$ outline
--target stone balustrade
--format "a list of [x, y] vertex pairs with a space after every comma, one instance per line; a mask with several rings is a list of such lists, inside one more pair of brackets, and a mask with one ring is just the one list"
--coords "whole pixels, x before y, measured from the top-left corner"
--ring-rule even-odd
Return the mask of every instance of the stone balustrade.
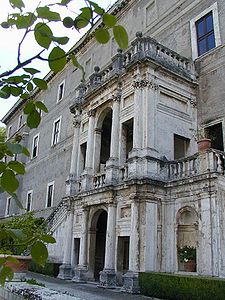
[[106, 82], [116, 75], [121, 74], [126, 71], [129, 66], [137, 62], [137, 61], [150, 60], [170, 70], [171, 71], [188, 78], [191, 80], [196, 80], [195, 69], [193, 61], [186, 58], [173, 51], [157, 42], [156, 40], [150, 37], [142, 37], [142, 33], [138, 32], [136, 35], [136, 39], [132, 42], [131, 46], [124, 52], [119, 49], [117, 54], [113, 57], [111, 62], [102, 70], [97, 66], [94, 69], [94, 73], [90, 76], [88, 82], [80, 84], [76, 90], [75, 102], [80, 103], [84, 102], [88, 94], [101, 87]]
[[67, 215], [68, 207], [67, 202], [66, 204], [65, 200], [62, 200], [55, 209], [50, 215], [47, 219], [48, 227], [51, 232], [53, 232], [66, 216]]
[[94, 176], [93, 177], [93, 186], [95, 189], [100, 188], [105, 186], [106, 182], [105, 183], [106, 174], [104, 173], [100, 174], [98, 174]]

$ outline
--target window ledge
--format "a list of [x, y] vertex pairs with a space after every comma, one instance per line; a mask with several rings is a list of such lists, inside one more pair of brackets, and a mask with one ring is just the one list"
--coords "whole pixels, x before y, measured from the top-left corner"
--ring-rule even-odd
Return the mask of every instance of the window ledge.
[[225, 45], [222, 45], [222, 44], [214, 48], [199, 56], [193, 61], [197, 62], [200, 61], [202, 59], [206, 58], [208, 56], [213, 54], [213, 53], [218, 51], [224, 47], [225, 47]]

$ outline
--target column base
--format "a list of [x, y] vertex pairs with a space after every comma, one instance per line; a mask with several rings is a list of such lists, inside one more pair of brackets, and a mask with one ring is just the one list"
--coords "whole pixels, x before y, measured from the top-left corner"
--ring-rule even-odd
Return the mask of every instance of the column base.
[[70, 264], [62, 264], [59, 268], [59, 273], [57, 277], [57, 278], [65, 280], [69, 280], [73, 278], [73, 272], [72, 268]]
[[87, 281], [87, 267], [77, 267], [74, 271], [74, 277], [72, 279], [73, 282], [86, 283]]
[[132, 294], [136, 294], [140, 293], [139, 284], [138, 273], [130, 271], [127, 272], [127, 273], [123, 275], [124, 282], [123, 286], [121, 290], [123, 292], [131, 293]]
[[100, 272], [100, 282], [98, 286], [98, 287], [105, 288], [111, 288], [111, 289], [116, 287], [117, 285], [115, 270], [111, 269], [104, 269], [104, 270]]

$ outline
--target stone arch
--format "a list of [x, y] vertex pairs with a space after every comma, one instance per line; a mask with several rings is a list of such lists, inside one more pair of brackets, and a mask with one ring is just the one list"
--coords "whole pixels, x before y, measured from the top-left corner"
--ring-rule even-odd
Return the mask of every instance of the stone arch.
[[97, 117], [95, 132], [95, 142], [94, 165], [94, 169], [95, 173], [98, 172], [103, 172], [105, 168], [106, 162], [109, 159], [110, 155], [111, 136], [112, 120], [112, 109], [109, 105], [101, 111]]
[[99, 280], [100, 272], [104, 269], [105, 255], [106, 236], [107, 224], [107, 219], [108, 215], [107, 210], [104, 206], [101, 206], [91, 211], [89, 220], [89, 273], [92, 278], [97, 281]]
[[[196, 254], [197, 257], [198, 231], [198, 215], [196, 211], [193, 207], [189, 206], [185, 206], [180, 209], [177, 213], [176, 219], [177, 231], [177, 248], [178, 266], [178, 270], [182, 271], [186, 271], [185, 267], [185, 263], [180, 261], [180, 258], [179, 253], [180, 249], [186, 247], [186, 246], [195, 248]], [[196, 264], [196, 259], [195, 262]]]

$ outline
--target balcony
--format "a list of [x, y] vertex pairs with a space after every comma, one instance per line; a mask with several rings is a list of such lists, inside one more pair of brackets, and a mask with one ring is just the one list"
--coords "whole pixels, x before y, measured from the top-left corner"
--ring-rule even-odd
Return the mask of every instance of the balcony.
[[128, 160], [126, 164], [122, 166], [110, 166], [106, 167], [106, 171], [92, 175], [88, 175], [88, 179], [84, 174], [78, 181], [78, 187], [77, 192], [78, 194], [86, 191], [97, 190], [111, 186], [126, 184], [131, 181], [138, 180], [138, 181], [150, 179], [166, 183], [193, 178], [205, 174], [215, 172], [224, 176], [225, 169], [224, 164], [225, 152], [214, 149], [210, 149], [202, 153], [197, 153], [192, 156], [177, 160], [169, 161], [162, 160], [152, 157], [136, 157]]

